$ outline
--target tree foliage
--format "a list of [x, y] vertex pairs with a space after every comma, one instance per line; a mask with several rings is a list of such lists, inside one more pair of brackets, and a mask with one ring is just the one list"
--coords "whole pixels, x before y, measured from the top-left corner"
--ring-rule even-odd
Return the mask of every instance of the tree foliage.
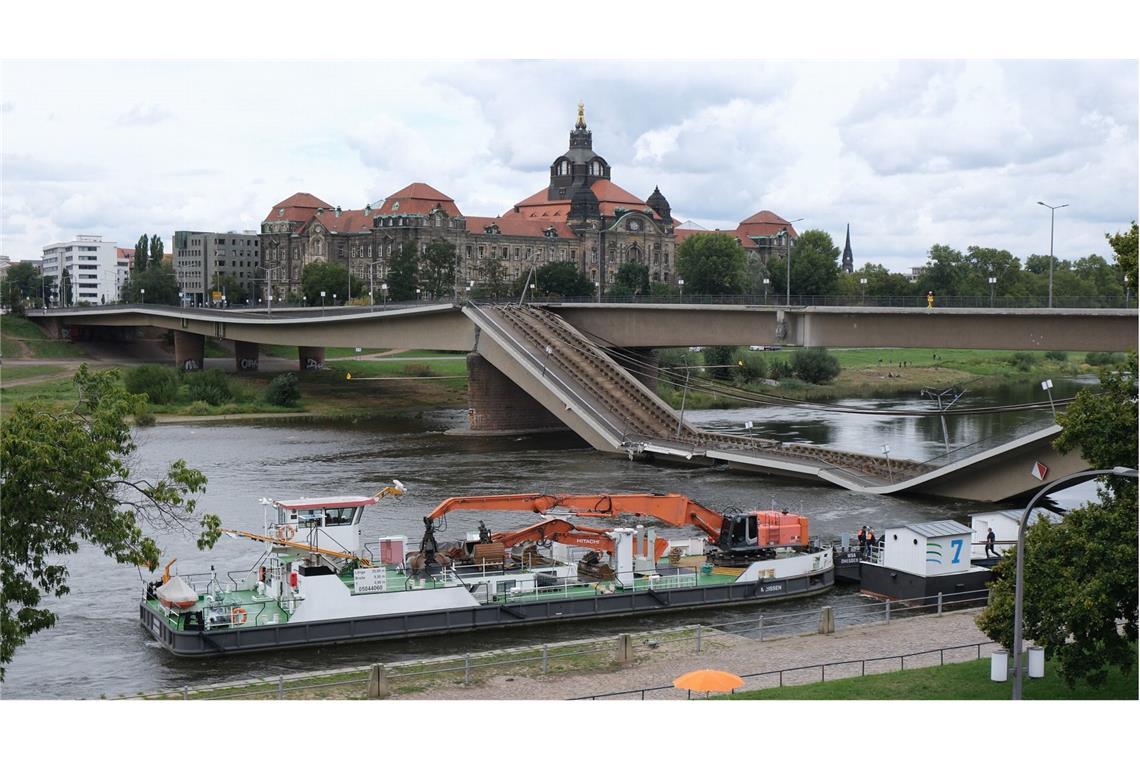
[[1130, 230], [1124, 233], [1106, 234], [1106, 238], [1114, 252], [1117, 266], [1123, 275], [1127, 275], [1132, 286], [1131, 290], [1136, 291], [1138, 284], [1138, 226], [1135, 220], [1131, 224]]
[[388, 275], [389, 297], [395, 301], [408, 301], [417, 298], [416, 289], [419, 285], [419, 259], [417, 249], [417, 244], [413, 241], [407, 241], [393, 253]]
[[594, 294], [594, 285], [584, 273], [580, 272], [576, 265], [571, 262], [552, 262], [539, 267], [536, 272], [535, 279], [537, 286], [536, 291], [543, 297], [560, 297], [567, 298], [588, 297]]
[[296, 405], [301, 396], [299, 381], [296, 375], [292, 373], [275, 376], [268, 386], [265, 392], [265, 400], [269, 403], [279, 406], [291, 407]]
[[176, 398], [179, 387], [179, 379], [177, 371], [169, 366], [154, 364], [144, 364], [129, 369], [124, 376], [124, 385], [127, 391], [132, 394], [142, 394], [152, 404], [166, 404], [171, 402]]
[[[839, 282], [841, 252], [834, 244], [830, 235], [822, 230], [806, 230], [798, 236], [791, 250], [791, 291], [793, 295], [830, 295], [835, 293]], [[776, 292], [786, 292], [787, 262], [769, 261], [769, 268]]]
[[[304, 297], [310, 306], [316, 306], [322, 304], [321, 291], [325, 292], [323, 303], [329, 305], [346, 302], [349, 289], [349, 272], [345, 267], [329, 262], [312, 262], [303, 269], [301, 286]], [[364, 288], [358, 279], [352, 277], [352, 291], [358, 293]]]
[[[44, 594], [62, 596], [69, 593], [66, 557], [78, 551], [81, 542], [93, 545], [117, 562], [157, 568], [160, 557], [156, 541], [144, 534], [143, 526], [191, 530], [197, 501], [191, 495], [205, 491], [207, 477], [181, 460], [174, 461], [163, 476], [153, 481], [138, 476], [132, 468], [131, 455], [136, 448], [126, 418], [142, 408], [143, 398], [124, 391], [116, 370], [92, 373], [84, 364], [74, 377], [80, 400], [73, 410], [61, 413], [37, 404], [23, 403], [5, 412], [0, 463], [0, 571], [2, 614], [0, 629], [0, 665], [8, 665], [17, 649], [34, 633], [54, 625], [58, 616], [41, 605]], [[197, 520], [199, 549], [211, 547], [220, 535], [220, 520], [207, 513]]]
[[145, 302], [152, 304], [178, 305], [180, 303], [179, 288], [176, 276], [171, 265], [167, 262], [163, 264], [152, 264], [148, 266], [141, 272], [136, 270], [124, 286], [122, 297], [126, 302], [142, 302], [144, 298], [142, 291], [145, 290]]
[[796, 350], [791, 359], [791, 370], [793, 375], [804, 382], [818, 384], [827, 382], [838, 376], [840, 372], [839, 361], [822, 346]]
[[136, 243], [134, 251], [133, 266], [133, 274], [137, 275], [145, 271], [147, 267], [149, 256], [149, 241], [145, 232]]
[[[1057, 661], [1062, 675], [1070, 685], [1082, 679], [1094, 686], [1103, 683], [1111, 667], [1130, 672], [1137, 635], [1138, 558], [1137, 547], [1137, 481], [1114, 477], [1104, 479], [1098, 492], [1100, 502], [1067, 513], [1059, 523], [1039, 521], [1028, 530], [1024, 550], [1024, 637], [1044, 647], [1047, 656]], [[1059, 419], [1063, 431], [1054, 444], [1062, 453], [1079, 449], [1085, 460], [1095, 469], [1108, 469], [1120, 465], [1135, 467], [1138, 460], [1137, 431], [1137, 357], [1132, 353], [1125, 366], [1101, 369], [1101, 389], [1081, 391]], [[997, 564], [990, 603], [978, 620], [979, 628], [995, 640], [1012, 647], [1015, 585], [1015, 557], [1011, 551]]]
[[419, 265], [419, 282], [426, 293], [433, 299], [439, 299], [452, 296], [454, 292], [456, 271], [456, 248], [453, 243], [443, 240], [436, 240], [427, 245]]
[[494, 300], [505, 297], [509, 294], [510, 284], [507, 280], [507, 273], [502, 264], [495, 257], [488, 257], [481, 260], [478, 266], [478, 279], [472, 296], [487, 298]]
[[627, 262], [619, 267], [616, 273], [614, 282], [609, 291], [609, 295], [626, 296], [634, 296], [647, 295], [650, 291], [649, 269], [646, 265], [635, 262]]
[[151, 237], [150, 246], [148, 268], [151, 266], [158, 266], [162, 265], [164, 256], [164, 241], [156, 234]]
[[678, 276], [685, 281], [684, 291], [694, 294], [739, 294], [745, 291], [748, 279], [744, 249], [734, 238], [725, 234], [713, 233], [690, 235], [677, 249], [676, 262]]
[[22, 307], [26, 301], [35, 304], [41, 304], [43, 292], [41, 288], [43, 280], [37, 267], [30, 262], [21, 261], [11, 265], [6, 271], [0, 294], [3, 305], [8, 306], [18, 313], [22, 312]]

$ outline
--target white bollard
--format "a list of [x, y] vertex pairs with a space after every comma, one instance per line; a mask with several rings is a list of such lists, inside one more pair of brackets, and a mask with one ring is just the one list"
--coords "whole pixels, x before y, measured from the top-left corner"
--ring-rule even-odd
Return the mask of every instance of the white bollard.
[[1040, 678], [1044, 677], [1044, 666], [1045, 660], [1043, 647], [1037, 646], [1033, 646], [1028, 648], [1028, 674], [1030, 678]]
[[1000, 649], [991, 653], [991, 671], [990, 675], [991, 681], [998, 682], [1006, 682], [1008, 675], [1008, 651], [1004, 649]]

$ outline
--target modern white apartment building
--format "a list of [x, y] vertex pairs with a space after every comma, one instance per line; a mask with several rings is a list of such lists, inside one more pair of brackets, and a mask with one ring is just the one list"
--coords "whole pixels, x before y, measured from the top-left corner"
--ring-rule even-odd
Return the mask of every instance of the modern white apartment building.
[[117, 253], [115, 242], [103, 242], [101, 235], [78, 235], [73, 241], [52, 244], [43, 248], [42, 269], [45, 278], [50, 278], [50, 288], [49, 299], [53, 305], [66, 306], [86, 304], [95, 305], [118, 302], [119, 298]]
[[180, 288], [188, 305], [201, 305], [212, 302], [212, 292], [223, 292], [226, 283], [232, 281], [241, 286], [255, 303], [264, 290], [263, 283], [265, 276], [262, 265], [259, 234], [255, 231], [237, 232], [217, 232], [175, 231], [173, 238], [173, 267]]

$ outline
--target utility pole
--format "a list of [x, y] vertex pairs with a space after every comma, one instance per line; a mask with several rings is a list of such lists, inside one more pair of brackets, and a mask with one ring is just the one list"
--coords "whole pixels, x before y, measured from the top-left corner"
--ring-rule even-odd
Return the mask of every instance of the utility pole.
[[1053, 280], [1054, 258], [1054, 226], [1055, 210], [1069, 206], [1066, 204], [1062, 204], [1058, 206], [1051, 206], [1038, 200], [1038, 204], [1050, 209], [1051, 213], [1050, 236], [1050, 259], [1048, 289], [1048, 307], [1053, 308]]

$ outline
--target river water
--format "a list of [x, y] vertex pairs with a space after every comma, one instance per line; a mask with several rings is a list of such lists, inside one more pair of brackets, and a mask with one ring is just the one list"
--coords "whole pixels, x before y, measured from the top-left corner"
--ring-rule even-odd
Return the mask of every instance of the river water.
[[[713, 508], [784, 508], [810, 516], [812, 533], [828, 540], [870, 526], [942, 519], [968, 520], [968, 514], [990, 508], [976, 503], [918, 497], [867, 496], [827, 487], [724, 470], [647, 465], [595, 452], [571, 434], [494, 438], [449, 435], [446, 431], [465, 425], [465, 410], [450, 410], [392, 419], [171, 424], [137, 431], [136, 474], [156, 478], [168, 462], [183, 457], [210, 479], [199, 509], [219, 514], [227, 527], [259, 531], [263, 517], [262, 497], [285, 499], [338, 494], [370, 494], [397, 477], [411, 490], [402, 500], [386, 499], [364, 515], [365, 540], [401, 533], [418, 542], [424, 514], [446, 497], [467, 494], [528, 492], [677, 491]], [[89, 546], [69, 558], [71, 594], [48, 602], [61, 618], [55, 627], [38, 634], [17, 651], [3, 686], [3, 698], [94, 698], [300, 671], [332, 668], [696, 623], [711, 624], [832, 604], [857, 601], [855, 590], [840, 586], [819, 597], [770, 605], [559, 625], [196, 660], [178, 659], [161, 649], [138, 624], [137, 606], [147, 572], [119, 565]], [[878, 454], [882, 443], [890, 443], [891, 456], [925, 460], [944, 453], [943, 435], [938, 419], [866, 416], [777, 407], [688, 412], [685, 419], [709, 429], [744, 433], [744, 421], [753, 421], [755, 435]], [[159, 534], [165, 559], [177, 557], [180, 572], [248, 569], [260, 554], [255, 543], [223, 537], [210, 553], [198, 553], [189, 534]], [[947, 418], [947, 432], [952, 448], [984, 438], [996, 444], [1049, 419], [1048, 411]], [[456, 512], [441, 538], [459, 538], [482, 518], [494, 531], [532, 524], [530, 514]], [[979, 406], [1041, 400], [1039, 389], [1004, 388], [966, 397], [957, 404]], [[911, 395], [841, 402], [859, 408], [930, 409], [932, 402]], [[1096, 489], [1088, 483], [1060, 494], [1057, 501], [1072, 505], [1091, 497]], [[1055, 397], [1067, 396], [1090, 379], [1056, 381]], [[662, 529], [665, 535], [685, 535], [685, 529]]]

